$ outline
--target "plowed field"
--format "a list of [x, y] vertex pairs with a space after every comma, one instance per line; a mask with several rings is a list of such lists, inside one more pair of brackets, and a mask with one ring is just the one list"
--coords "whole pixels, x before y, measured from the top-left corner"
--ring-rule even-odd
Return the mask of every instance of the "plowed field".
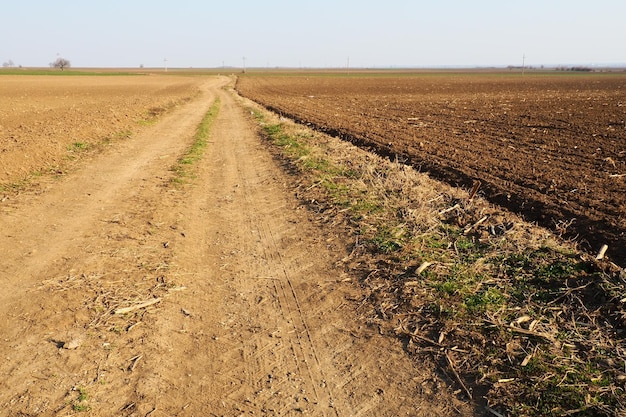
[[618, 74], [534, 74], [523, 76], [516, 74], [413, 74], [331, 76], [315, 74], [295, 76], [248, 75], [239, 79], [237, 86], [240, 93], [280, 113], [384, 154], [401, 159], [455, 185], [470, 186], [478, 179], [481, 183], [480, 192], [491, 201], [523, 214], [528, 219], [549, 226], [568, 237], [577, 237], [583, 248], [594, 251], [608, 243], [610, 258], [624, 265], [626, 257], [626, 76]]

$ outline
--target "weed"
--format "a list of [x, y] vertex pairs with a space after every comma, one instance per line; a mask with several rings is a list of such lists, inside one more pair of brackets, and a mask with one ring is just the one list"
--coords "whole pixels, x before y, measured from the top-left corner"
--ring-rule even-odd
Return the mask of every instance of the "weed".
[[81, 142], [75, 142], [70, 145], [68, 145], [68, 151], [73, 152], [77, 152], [84, 151], [88, 150], [91, 146], [89, 143]]
[[125, 139], [131, 138], [133, 136], [133, 132], [129, 130], [125, 130], [123, 131], [119, 131], [112, 135], [112, 139], [116, 140]]
[[73, 406], [73, 410], [77, 412], [86, 412], [91, 410], [91, 408], [89, 405], [85, 404], [78, 403], [74, 403]]
[[353, 202], [350, 207], [351, 211], [355, 214], [355, 218], [361, 219], [370, 215], [383, 212], [384, 208], [379, 203], [365, 199], [361, 199]]
[[493, 287], [491, 287], [486, 290], [465, 297], [463, 303], [470, 313], [474, 314], [484, 312], [490, 310], [497, 309], [505, 303], [506, 298], [501, 291]]
[[41, 171], [35, 171], [19, 180], [4, 184], [0, 184], [0, 192], [18, 192], [23, 190], [27, 188], [32, 185], [36, 177], [42, 176]]
[[469, 252], [473, 250], [475, 250], [475, 242], [470, 238], [464, 237], [459, 237], [455, 242], [456, 248], [460, 251]]
[[124, 332], [124, 328], [120, 326], [112, 326], [109, 330], [114, 333], [118, 334], [118, 335], [123, 333]]
[[377, 251], [388, 254], [399, 251], [403, 247], [402, 238], [403, 231], [400, 229], [393, 229], [388, 227], [382, 226], [375, 235], [372, 240], [372, 242], [375, 246]]
[[435, 285], [433, 286], [436, 290], [444, 295], [451, 296], [455, 295], [460, 291], [461, 287], [460, 283], [453, 279], [449, 279]]
[[86, 412], [91, 410], [91, 407], [86, 403], [89, 398], [86, 388], [82, 387], [78, 387], [76, 390], [78, 391], [78, 395], [77, 399], [73, 403], [72, 407], [74, 411], [79, 412]]
[[79, 387], [78, 389], [79, 395], [77, 399], [79, 402], [83, 402], [88, 400], [88, 395], [87, 390], [83, 387]]

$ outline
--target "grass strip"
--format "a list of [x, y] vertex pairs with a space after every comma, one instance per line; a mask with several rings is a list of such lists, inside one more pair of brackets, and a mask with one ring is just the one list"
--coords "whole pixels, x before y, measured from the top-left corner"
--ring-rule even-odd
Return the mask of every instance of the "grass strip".
[[311, 131], [255, 107], [250, 107], [263, 132], [297, 175], [299, 182], [297, 194], [331, 230], [343, 229], [340, 234], [354, 238], [351, 254], [344, 262], [346, 268], [360, 277], [372, 309], [368, 321], [403, 341], [407, 351], [417, 358], [433, 360], [454, 385], [473, 400], [484, 402], [485, 410], [511, 416], [556, 416], [561, 415], [614, 416], [626, 414], [626, 331], [626, 272], [608, 261], [598, 261], [580, 251], [572, 244], [460, 190], [433, 181], [409, 167], [389, 161]]
[[187, 183], [189, 179], [195, 178], [195, 164], [201, 159], [208, 144], [208, 140], [210, 136], [211, 127], [219, 112], [220, 104], [219, 98], [217, 97], [211, 107], [204, 116], [197, 128], [192, 145], [189, 148], [184, 155], [180, 157], [175, 165], [170, 169], [175, 173], [171, 180], [173, 184], [181, 185]]

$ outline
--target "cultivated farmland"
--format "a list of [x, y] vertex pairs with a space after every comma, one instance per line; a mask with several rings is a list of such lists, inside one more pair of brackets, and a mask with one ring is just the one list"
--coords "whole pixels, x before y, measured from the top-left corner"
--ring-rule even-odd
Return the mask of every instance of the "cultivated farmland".
[[574, 75], [570, 74], [493, 74], [489, 73], [455, 74], [451, 73], [377, 74], [360, 73], [331, 76], [311, 73], [297, 76], [262, 76], [258, 74], [240, 78], [237, 87], [241, 93], [278, 112], [386, 155], [399, 158], [453, 184], [471, 187], [474, 181], [481, 181], [481, 192], [489, 199], [569, 237], [577, 236], [583, 247], [595, 252], [602, 244], [609, 244], [609, 255], [620, 264], [626, 260], [626, 76], [615, 74]]
[[[176, 71], [138, 75], [78, 73], [61, 76], [2, 75], [0, 110], [0, 329], [0, 408], [12, 415], [70, 415], [89, 410], [90, 415], [417, 415], [622, 415], [625, 408], [625, 271], [613, 264], [623, 238], [624, 120], [619, 96], [623, 79], [615, 75], [576, 76], [500, 74], [317, 74], [302, 72], [269, 77], [254, 72], [241, 76], [240, 90], [282, 114], [276, 114], [232, 92], [235, 77], [206, 77]], [[594, 228], [584, 236], [611, 244], [611, 259], [597, 260], [546, 230], [467, 192], [476, 179], [481, 182], [478, 193], [547, 223], [562, 233], [576, 234], [585, 220]], [[374, 155], [370, 149], [415, 165], [468, 190], [451, 187], [409, 167]], [[362, 146], [358, 147], [283, 118], [289, 115]]]
[[67, 162], [78, 152], [84, 151], [99, 143], [128, 137], [142, 124], [146, 124], [169, 108], [196, 95], [198, 91], [199, 79], [184, 77], [163, 77], [132, 75], [111, 75], [74, 77], [70, 76], [2, 75], [0, 86], [0, 186], [13, 187], [34, 174], [62, 171]]

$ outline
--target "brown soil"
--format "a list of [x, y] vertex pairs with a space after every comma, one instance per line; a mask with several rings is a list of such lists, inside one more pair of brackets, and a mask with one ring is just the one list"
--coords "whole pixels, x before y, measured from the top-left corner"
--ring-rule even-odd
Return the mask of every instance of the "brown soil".
[[[334, 265], [346, 255], [343, 239], [317, 227], [290, 191], [289, 180], [258, 139], [242, 107], [222, 87], [230, 81], [222, 77], [202, 81], [200, 96], [160, 117], [159, 121], [98, 154], [86, 156], [72, 172], [55, 179], [44, 177], [40, 186], [3, 197], [0, 206], [0, 274], [2, 285], [0, 296], [0, 415], [15, 416], [81, 415], [109, 416], [311, 415], [326, 416], [471, 415], [471, 408], [454, 397], [427, 363], [413, 364], [398, 341], [381, 336], [378, 329], [366, 325], [362, 290]], [[213, 126], [210, 143], [192, 184], [180, 188], [171, 186], [172, 167], [192, 141], [194, 130], [217, 96], [222, 105]], [[116, 314], [128, 306], [131, 312]]]
[[474, 180], [482, 181], [481, 192], [490, 200], [522, 214], [529, 220], [535, 221], [569, 237], [578, 237], [582, 247], [594, 252], [607, 243], [611, 259], [622, 264], [626, 262], [626, 106], [624, 99], [626, 79], [623, 75], [533, 75], [478, 74], [433, 74], [381, 76], [259, 76], [251, 75], [240, 78], [237, 87], [241, 93], [280, 113], [389, 156], [401, 159], [455, 185], [471, 187]]
[[148, 123], [157, 115], [197, 93], [197, 77], [98, 76], [72, 77], [66, 76], [17, 76], [3, 75], [0, 87], [0, 187], [17, 183], [32, 176], [48, 172], [62, 173], [70, 159], [74, 158], [76, 153], [87, 149], [99, 143], [128, 138], [142, 124]]

